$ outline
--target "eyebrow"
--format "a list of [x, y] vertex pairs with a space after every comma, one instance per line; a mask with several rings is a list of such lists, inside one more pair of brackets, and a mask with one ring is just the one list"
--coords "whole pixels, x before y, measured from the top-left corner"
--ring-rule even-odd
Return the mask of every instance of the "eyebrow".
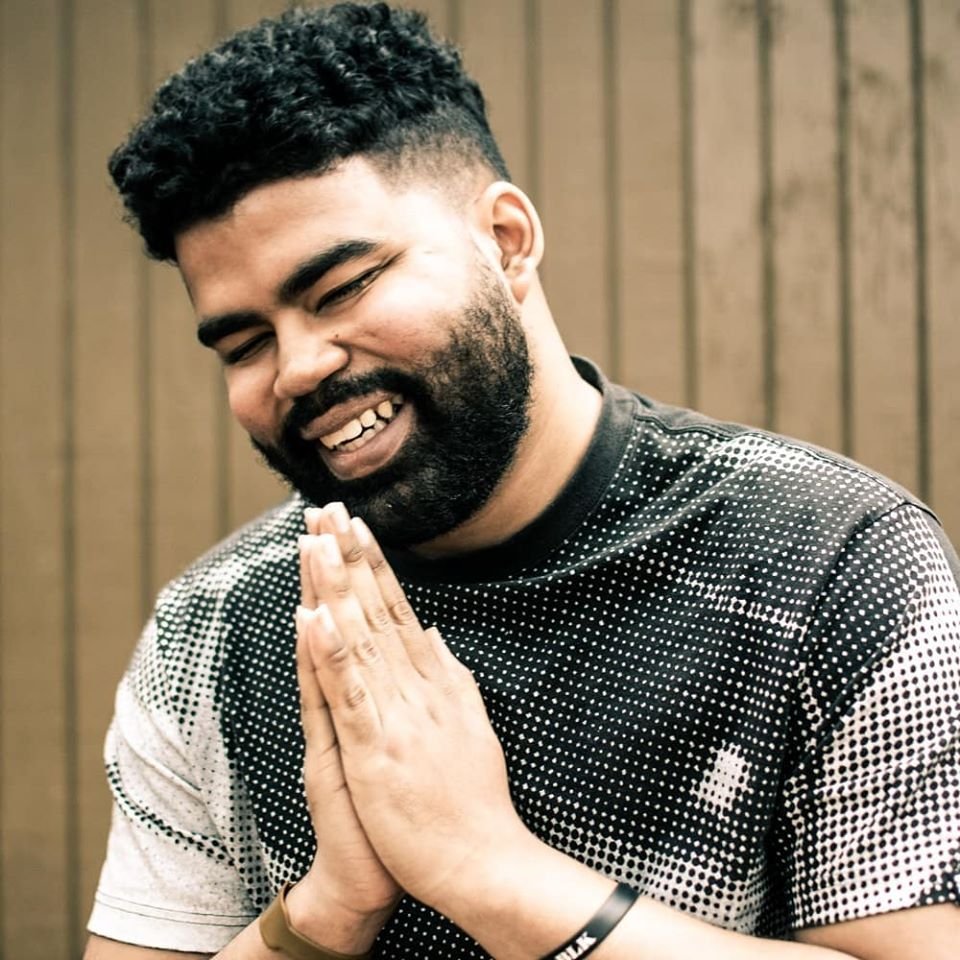
[[[335, 268], [380, 250], [384, 245], [382, 241], [367, 239], [352, 239], [337, 243], [299, 263], [277, 289], [276, 299], [281, 303], [289, 304]], [[197, 328], [197, 338], [204, 347], [212, 347], [220, 340], [234, 333], [264, 323], [264, 317], [256, 311], [237, 311], [201, 318]]]

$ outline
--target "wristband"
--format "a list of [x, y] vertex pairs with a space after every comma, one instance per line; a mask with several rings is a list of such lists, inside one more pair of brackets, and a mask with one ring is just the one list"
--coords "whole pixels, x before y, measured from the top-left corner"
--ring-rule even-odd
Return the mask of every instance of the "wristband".
[[346, 955], [323, 947], [299, 933], [291, 926], [286, 905], [286, 896], [293, 884], [286, 881], [275, 899], [259, 919], [259, 930], [264, 943], [272, 949], [280, 951], [291, 960], [369, 960], [371, 953]]
[[617, 925], [639, 896], [638, 892], [623, 883], [618, 883], [615, 889], [586, 925], [571, 938], [542, 958], [542, 960], [579, 960], [593, 951]]

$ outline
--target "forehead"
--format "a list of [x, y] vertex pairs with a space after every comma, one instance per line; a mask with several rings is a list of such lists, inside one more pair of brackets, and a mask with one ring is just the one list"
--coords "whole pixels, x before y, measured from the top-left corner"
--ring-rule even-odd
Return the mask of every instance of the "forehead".
[[276, 283], [292, 265], [324, 248], [353, 239], [372, 240], [397, 250], [424, 243], [438, 249], [453, 249], [466, 237], [467, 215], [440, 192], [422, 181], [411, 180], [395, 183], [362, 158], [351, 158], [328, 172], [315, 176], [292, 178], [260, 186], [243, 196], [226, 215], [194, 225], [176, 237], [177, 261], [193, 300], [204, 291], [244, 277], [250, 284]]

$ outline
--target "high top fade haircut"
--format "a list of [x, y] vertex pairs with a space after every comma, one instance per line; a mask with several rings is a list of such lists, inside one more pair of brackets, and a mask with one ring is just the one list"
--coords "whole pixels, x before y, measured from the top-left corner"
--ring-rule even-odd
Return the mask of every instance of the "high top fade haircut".
[[148, 113], [111, 157], [108, 168], [127, 208], [127, 219], [139, 230], [150, 257], [176, 263], [175, 236], [195, 224], [222, 216], [255, 187], [287, 178], [323, 174], [350, 156], [362, 155], [391, 180], [425, 176], [435, 183], [463, 181], [464, 172], [485, 168], [494, 180], [510, 178], [487, 121], [480, 87], [465, 73], [458, 50], [430, 34], [423, 14], [383, 4], [341, 3], [322, 9], [294, 9], [237, 34], [187, 64], [157, 90]]

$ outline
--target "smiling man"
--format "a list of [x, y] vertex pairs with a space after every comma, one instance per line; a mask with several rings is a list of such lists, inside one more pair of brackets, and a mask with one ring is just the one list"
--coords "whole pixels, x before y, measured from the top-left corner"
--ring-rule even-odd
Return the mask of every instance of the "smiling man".
[[121, 685], [105, 752], [115, 816], [90, 926], [87, 960], [136, 960], [189, 955], [231, 958], [631, 958], [939, 960], [957, 956], [960, 835], [960, 603], [956, 558], [930, 511], [902, 490], [857, 465], [787, 439], [658, 404], [608, 382], [590, 362], [568, 357], [537, 276], [544, 240], [535, 208], [510, 178], [487, 125], [482, 97], [452, 48], [431, 38], [419, 15], [382, 6], [345, 5], [268, 20], [192, 62], [160, 88], [149, 113], [112, 157], [110, 170], [151, 255], [177, 265], [198, 317], [198, 339], [221, 357], [231, 410], [266, 461], [292, 484], [292, 499], [216, 547], [164, 590]]

